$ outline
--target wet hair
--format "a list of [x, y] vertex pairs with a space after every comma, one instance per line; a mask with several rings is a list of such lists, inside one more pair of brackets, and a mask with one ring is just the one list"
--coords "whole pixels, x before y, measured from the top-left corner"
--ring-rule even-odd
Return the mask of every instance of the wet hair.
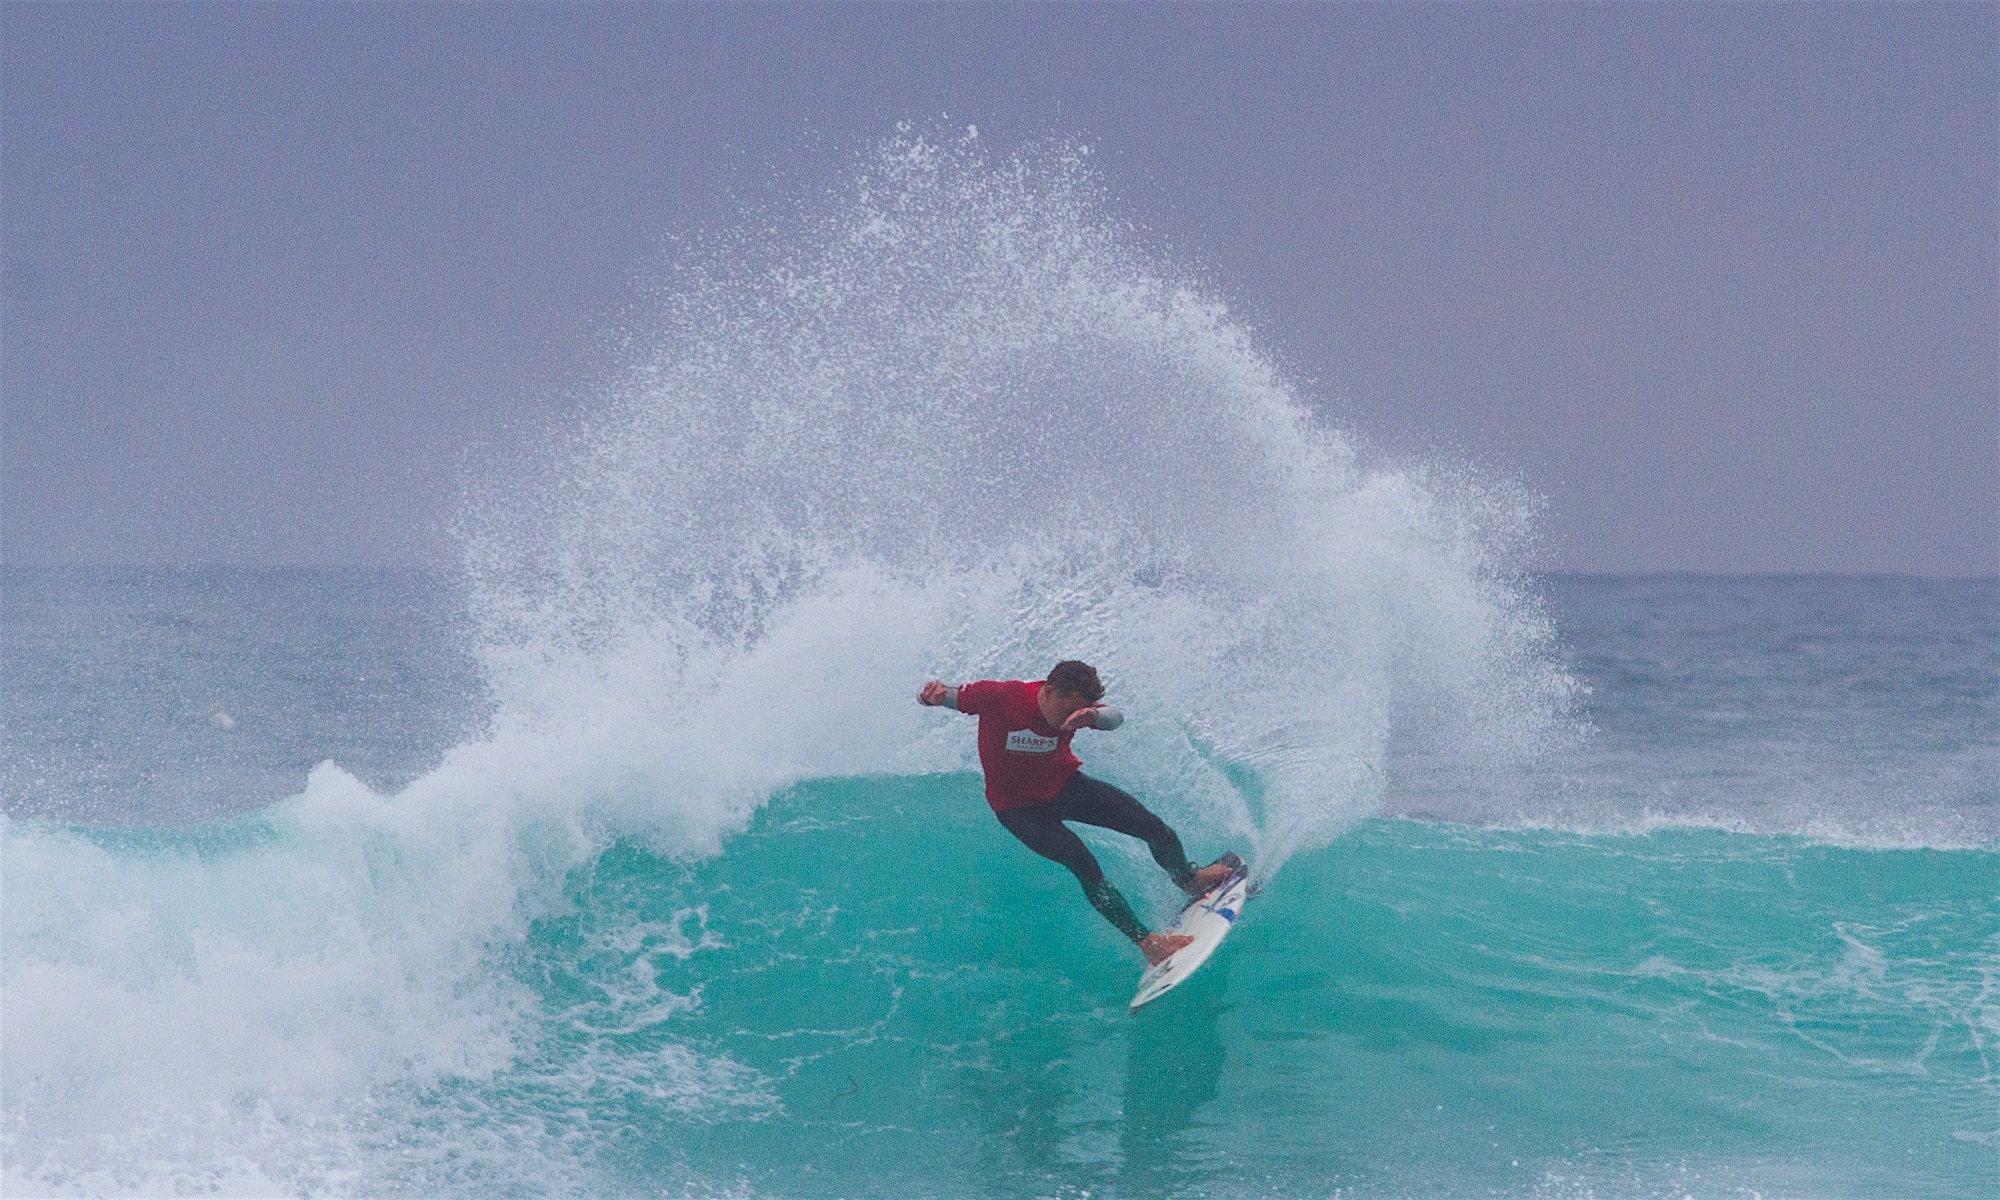
[[1084, 662], [1073, 660], [1065, 660], [1057, 664], [1051, 671], [1046, 680], [1046, 686], [1081, 696], [1088, 702], [1094, 704], [1101, 700], [1105, 690], [1095, 669]]

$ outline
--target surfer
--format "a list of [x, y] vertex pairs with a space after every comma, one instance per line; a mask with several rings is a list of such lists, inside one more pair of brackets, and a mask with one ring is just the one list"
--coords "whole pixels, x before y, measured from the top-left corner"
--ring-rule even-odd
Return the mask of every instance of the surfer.
[[1119, 891], [1108, 881], [1091, 851], [1063, 822], [1071, 821], [1107, 828], [1145, 841], [1156, 861], [1185, 893], [1196, 897], [1228, 878], [1232, 867], [1222, 860], [1198, 870], [1190, 864], [1174, 831], [1127, 792], [1082, 773], [1080, 761], [1071, 751], [1072, 736], [1079, 729], [1111, 730], [1123, 723], [1120, 711], [1100, 703], [1105, 691], [1094, 668], [1081, 661], [1058, 662], [1045, 681], [980, 681], [952, 687], [934, 679], [925, 683], [917, 696], [922, 705], [946, 707], [979, 717], [978, 748], [988, 801], [1001, 824], [1035, 852], [1072, 870], [1093, 907], [1138, 946], [1150, 964], [1157, 964], [1193, 940], [1187, 936], [1151, 932], [1140, 923]]

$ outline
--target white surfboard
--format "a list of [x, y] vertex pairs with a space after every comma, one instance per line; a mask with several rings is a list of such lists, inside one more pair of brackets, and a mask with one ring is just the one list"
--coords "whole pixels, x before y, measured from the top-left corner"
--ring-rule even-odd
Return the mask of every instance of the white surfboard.
[[1192, 975], [1214, 952], [1231, 929], [1247, 897], [1249, 882], [1246, 868], [1239, 866], [1227, 879], [1186, 907], [1173, 925], [1162, 933], [1190, 935], [1193, 941], [1144, 973], [1129, 1008], [1134, 1011], [1172, 989]]

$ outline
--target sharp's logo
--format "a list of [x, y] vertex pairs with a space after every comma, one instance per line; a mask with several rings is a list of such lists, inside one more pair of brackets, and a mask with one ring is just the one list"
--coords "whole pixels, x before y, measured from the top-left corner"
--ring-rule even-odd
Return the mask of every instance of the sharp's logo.
[[1005, 748], [1008, 752], [1038, 754], [1054, 753], [1058, 743], [1058, 737], [1037, 735], [1030, 730], [1022, 729], [1008, 732]]

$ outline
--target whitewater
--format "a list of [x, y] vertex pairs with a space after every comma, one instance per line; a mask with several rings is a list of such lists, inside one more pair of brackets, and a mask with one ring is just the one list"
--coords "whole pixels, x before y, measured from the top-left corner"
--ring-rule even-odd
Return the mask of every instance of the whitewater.
[[[994, 155], [974, 135], [904, 130], [823, 190], [677, 244], [618, 339], [617, 368], [468, 481], [453, 572], [4, 570], [4, 756], [0, 764], [0, 1181], [7, 1195], [1372, 1196], [1984, 1196], [2000, 1176], [2000, 585], [1994, 581], [1537, 577], [1533, 490], [1459, 462], [1396, 461], [1332, 424], [1247, 325], [1108, 196], [1081, 144]], [[1142, 796], [1202, 858], [1238, 849], [1264, 891], [1197, 979], [1135, 1017], [1124, 1010], [1141, 962], [1058, 870], [1012, 842], [981, 801], [970, 726], [914, 704], [922, 680], [1037, 677], [1065, 656], [1095, 663], [1129, 721], [1078, 741], [1087, 769]], [[1136, 842], [1086, 835], [1142, 915], [1170, 912], [1171, 891]]]

